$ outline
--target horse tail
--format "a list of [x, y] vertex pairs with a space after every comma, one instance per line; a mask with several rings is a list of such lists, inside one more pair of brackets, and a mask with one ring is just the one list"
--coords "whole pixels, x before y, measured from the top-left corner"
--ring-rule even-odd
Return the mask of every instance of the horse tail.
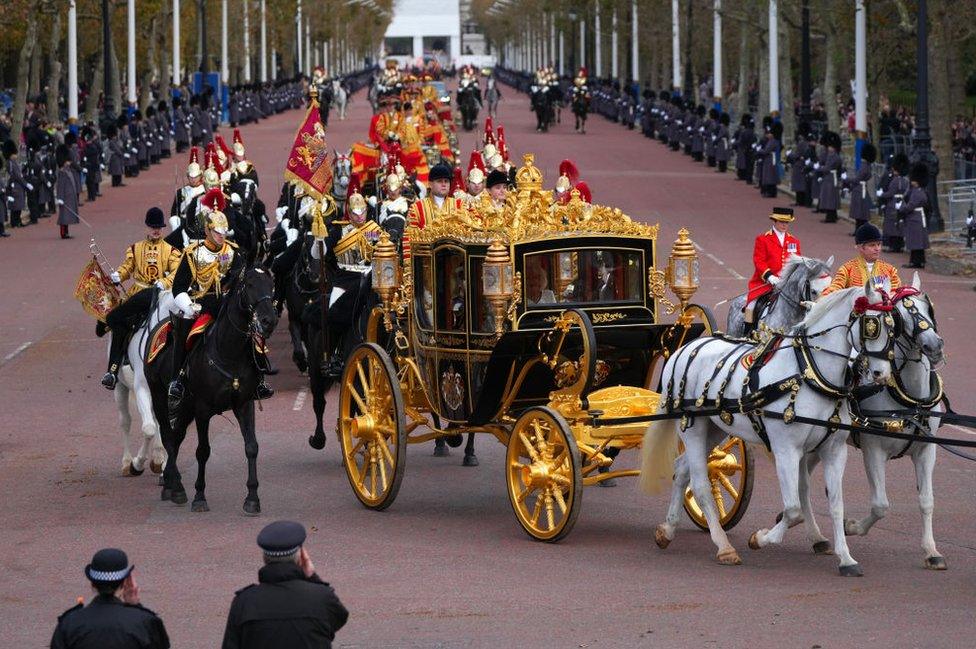
[[[644, 436], [641, 451], [641, 470], [639, 482], [640, 491], [652, 495], [657, 495], [667, 490], [673, 480], [674, 462], [678, 455], [678, 438], [676, 429], [675, 420], [668, 419], [653, 421], [648, 427]], [[658, 410], [659, 414], [664, 413], [663, 404]]]

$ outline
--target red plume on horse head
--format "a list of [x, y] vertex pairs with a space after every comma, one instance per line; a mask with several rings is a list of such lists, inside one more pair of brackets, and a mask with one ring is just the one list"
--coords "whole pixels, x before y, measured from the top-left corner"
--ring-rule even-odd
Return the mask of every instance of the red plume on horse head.
[[491, 116], [487, 116], [485, 120], [485, 129], [483, 137], [483, 144], [487, 144], [490, 143], [494, 145], [496, 141], [495, 136], [493, 130], [493, 122]]
[[208, 191], [200, 201], [202, 205], [213, 211], [223, 212], [226, 206], [226, 198], [221, 188], [215, 187]]

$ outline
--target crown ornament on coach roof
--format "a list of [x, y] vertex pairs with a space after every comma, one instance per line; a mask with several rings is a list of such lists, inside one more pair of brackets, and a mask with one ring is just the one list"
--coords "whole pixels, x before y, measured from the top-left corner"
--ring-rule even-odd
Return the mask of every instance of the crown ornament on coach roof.
[[541, 171], [534, 166], [534, 154], [526, 152], [523, 156], [523, 166], [516, 172], [516, 186], [519, 191], [537, 191], [542, 190], [543, 184], [543, 177]]

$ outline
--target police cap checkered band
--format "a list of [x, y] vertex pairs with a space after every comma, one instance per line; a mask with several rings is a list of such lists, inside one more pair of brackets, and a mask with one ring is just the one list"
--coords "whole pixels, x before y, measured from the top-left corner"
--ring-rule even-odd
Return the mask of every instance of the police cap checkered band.
[[90, 562], [84, 569], [85, 574], [91, 582], [116, 582], [121, 581], [129, 575], [134, 567], [129, 565], [127, 556], [124, 551], [114, 548], [107, 548], [97, 551]]
[[300, 523], [289, 521], [276, 521], [263, 528], [257, 538], [257, 543], [267, 557], [283, 557], [296, 553], [306, 539], [306, 530]]

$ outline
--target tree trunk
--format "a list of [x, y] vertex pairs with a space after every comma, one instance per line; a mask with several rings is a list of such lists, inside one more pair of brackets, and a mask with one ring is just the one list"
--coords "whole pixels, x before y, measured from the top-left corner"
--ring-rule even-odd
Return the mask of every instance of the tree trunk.
[[768, 40], [765, 36], [764, 32], [760, 29], [759, 36], [760, 47], [757, 50], [759, 57], [758, 65], [759, 73], [758, 86], [757, 117], [766, 116], [769, 111], [769, 100], [770, 96], [769, 81], [769, 51]]
[[30, 73], [30, 64], [37, 34], [37, 25], [36, 2], [29, 10], [24, 42], [19, 55], [15, 98], [12, 113], [11, 138], [14, 142], [19, 144], [23, 128]]
[[928, 59], [929, 67], [929, 119], [932, 147], [939, 159], [941, 180], [954, 179], [954, 170], [952, 144], [950, 128], [953, 107], [949, 74], [949, 56], [947, 50], [951, 48], [951, 17], [947, 15], [948, 9], [944, 3], [935, 3], [930, 14]]
[[60, 45], [61, 14], [57, 7], [52, 19], [51, 32], [48, 47], [48, 78], [46, 92], [47, 113], [50, 120], [60, 121], [60, 112], [59, 105], [61, 74]]
[[147, 54], [147, 66], [141, 78], [141, 89], [139, 101], [140, 110], [144, 113], [152, 101], [151, 86], [157, 62], [157, 57], [160, 15], [156, 14], [150, 21]]
[[822, 94], [827, 120], [828, 129], [835, 132], [839, 132], [840, 124], [836, 96], [836, 70], [834, 56], [837, 39], [836, 31], [832, 24], [827, 24], [825, 28], [826, 35], [825, 42], [824, 85]]
[[31, 53], [31, 64], [29, 97], [33, 101], [37, 101], [41, 93], [42, 57], [42, 48], [35, 44], [32, 48]]
[[104, 59], [100, 50], [97, 54], [97, 60], [95, 63], [93, 76], [86, 101], [85, 112], [85, 122], [98, 122], [98, 107], [99, 103], [98, 98], [103, 91], [104, 81]]
[[113, 37], [110, 41], [110, 49], [109, 51], [112, 69], [112, 75], [110, 81], [110, 92], [112, 99], [112, 104], [118, 114], [124, 113], [125, 106], [122, 101], [121, 76], [122, 72], [119, 64], [119, 60], [116, 54], [115, 41]]
[[783, 143], [792, 143], [796, 119], [794, 108], [793, 75], [791, 60], [791, 28], [784, 20], [782, 7], [778, 15], [779, 45], [779, 83], [781, 104], [782, 108], [780, 116], [783, 127]]
[[739, 24], [740, 32], [738, 78], [738, 84], [735, 111], [740, 120], [741, 116], [748, 112], [749, 79], [750, 39], [750, 30], [745, 23]]

